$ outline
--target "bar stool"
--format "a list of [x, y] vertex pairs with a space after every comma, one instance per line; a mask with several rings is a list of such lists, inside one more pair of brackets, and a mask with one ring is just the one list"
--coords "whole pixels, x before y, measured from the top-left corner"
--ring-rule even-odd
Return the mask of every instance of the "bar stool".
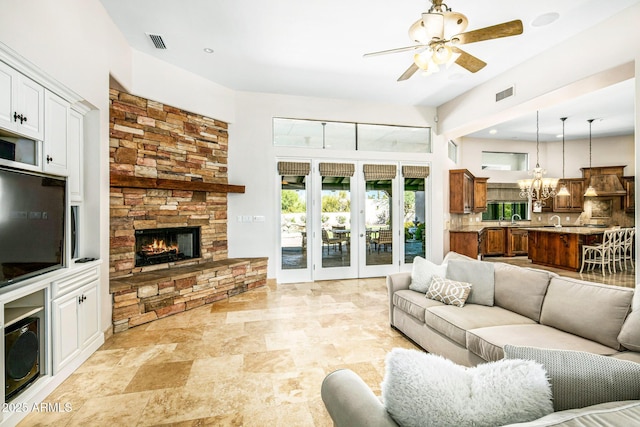
[[[605, 270], [606, 266], [609, 270], [609, 274], [612, 274], [611, 265], [614, 264], [614, 247], [618, 233], [618, 230], [606, 230], [603, 235], [602, 243], [598, 245], [582, 245], [582, 263], [580, 273], [582, 273], [587, 264], [587, 270], [592, 270], [596, 265], [601, 267], [603, 276], [606, 275]], [[615, 264], [614, 266], [614, 273], [615, 271]]]

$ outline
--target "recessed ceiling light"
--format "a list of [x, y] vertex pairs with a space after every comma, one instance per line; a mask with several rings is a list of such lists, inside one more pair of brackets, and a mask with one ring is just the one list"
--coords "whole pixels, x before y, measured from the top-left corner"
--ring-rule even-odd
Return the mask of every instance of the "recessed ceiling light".
[[492, 129], [488, 132], [492, 135], [495, 135], [498, 131], [496, 129]]
[[207, 47], [207, 48], [202, 49], [205, 50], [203, 51], [210, 54], [214, 52], [214, 50], [210, 48]]
[[530, 24], [534, 27], [540, 27], [548, 25], [558, 20], [560, 15], [556, 12], [550, 12], [537, 16]]
[[562, 134], [558, 134], [557, 133], [556, 138], [562, 138], [563, 135]]

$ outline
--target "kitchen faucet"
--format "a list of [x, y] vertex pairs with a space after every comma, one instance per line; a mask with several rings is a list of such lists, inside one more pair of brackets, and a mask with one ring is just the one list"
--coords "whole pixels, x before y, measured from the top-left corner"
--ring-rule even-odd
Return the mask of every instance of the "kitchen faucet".
[[521, 220], [522, 219], [520, 215], [516, 213], [517, 214], [513, 214], [511, 218], [511, 224], [514, 225], [515, 223], [515, 219], [517, 216], [518, 220]]
[[557, 218], [558, 221], [556, 225], [555, 223], [554, 226], [558, 228], [561, 227], [561, 218], [557, 215], [553, 215], [553, 216], [549, 218], [550, 223], [554, 218]]

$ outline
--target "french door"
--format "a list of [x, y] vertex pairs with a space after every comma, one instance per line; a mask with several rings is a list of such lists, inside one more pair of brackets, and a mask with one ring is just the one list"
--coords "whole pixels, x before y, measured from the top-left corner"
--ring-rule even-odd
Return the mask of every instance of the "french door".
[[343, 161], [323, 161], [279, 162], [279, 176], [281, 192], [280, 255], [279, 282], [376, 277], [410, 268], [415, 255], [425, 256], [427, 233], [427, 199], [428, 165], [407, 166], [399, 162]]

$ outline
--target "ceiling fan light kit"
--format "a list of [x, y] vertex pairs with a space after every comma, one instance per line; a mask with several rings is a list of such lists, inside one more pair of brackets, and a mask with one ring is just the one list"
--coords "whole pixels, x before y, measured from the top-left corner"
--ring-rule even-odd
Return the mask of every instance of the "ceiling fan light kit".
[[413, 23], [409, 29], [409, 37], [416, 45], [364, 54], [365, 57], [408, 51], [419, 51], [412, 56], [414, 61], [400, 77], [398, 81], [406, 80], [420, 69], [429, 74], [439, 71], [438, 65], [450, 65], [455, 63], [473, 73], [477, 72], [486, 66], [485, 62], [462, 50], [458, 46], [471, 43], [522, 34], [523, 26], [521, 20], [516, 20], [464, 33], [468, 25], [468, 18], [461, 13], [455, 12], [440, 0], [431, 0], [432, 5], [428, 12], [423, 13], [420, 19]]

